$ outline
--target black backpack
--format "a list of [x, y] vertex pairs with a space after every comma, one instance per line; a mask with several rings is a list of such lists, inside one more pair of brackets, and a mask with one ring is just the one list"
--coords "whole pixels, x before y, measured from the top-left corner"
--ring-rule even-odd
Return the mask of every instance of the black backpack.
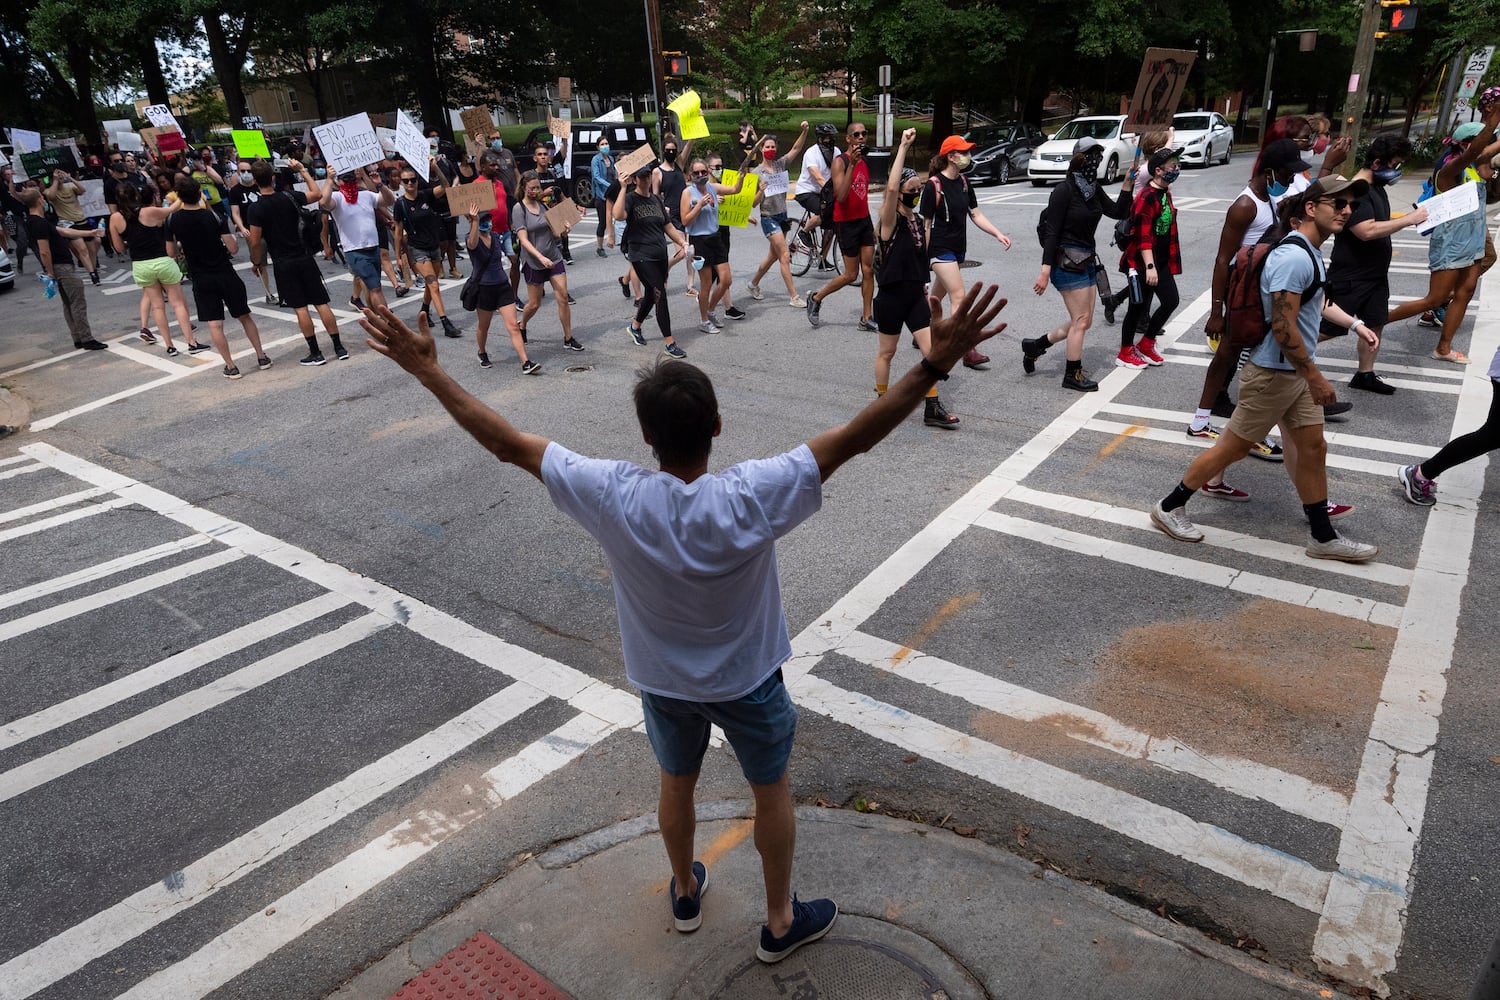
[[[1051, 200], [1049, 195], [1048, 205], [1043, 207], [1039, 214], [1036, 229], [1039, 245], [1045, 249], [1048, 224], [1048, 217], [1047, 212]], [[1074, 188], [1069, 179], [1065, 176], [1061, 183], [1067, 186], [1069, 190], [1069, 201], [1073, 196]]]

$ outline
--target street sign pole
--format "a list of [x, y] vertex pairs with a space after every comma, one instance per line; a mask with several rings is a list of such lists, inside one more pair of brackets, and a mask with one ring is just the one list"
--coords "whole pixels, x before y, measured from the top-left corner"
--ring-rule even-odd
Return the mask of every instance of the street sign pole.
[[1379, 26], [1382, 9], [1380, 0], [1363, 0], [1363, 7], [1344, 111], [1344, 135], [1349, 137], [1351, 145], [1350, 163], [1358, 166], [1352, 151], [1358, 149], [1364, 124], [1365, 110], [1368, 101], [1369, 85], [1376, 43], [1376, 32]]

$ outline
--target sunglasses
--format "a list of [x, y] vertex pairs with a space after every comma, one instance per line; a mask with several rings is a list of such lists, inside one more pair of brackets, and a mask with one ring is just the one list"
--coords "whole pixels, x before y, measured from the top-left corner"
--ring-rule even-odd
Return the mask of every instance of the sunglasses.
[[1359, 203], [1357, 199], [1333, 198], [1329, 199], [1321, 199], [1319, 203], [1330, 204], [1335, 208], [1336, 212], [1342, 212], [1347, 209], [1354, 209], [1358, 207]]
[[849, 133], [851, 138], [862, 138], [868, 135], [867, 130], [862, 130]]
[[710, 175], [710, 172], [706, 170], [696, 170], [692, 172], [692, 176], [697, 177], [706, 177]]
[[408, 178], [404, 177], [400, 179], [403, 184], [417, 184], [417, 177], [412, 177]]

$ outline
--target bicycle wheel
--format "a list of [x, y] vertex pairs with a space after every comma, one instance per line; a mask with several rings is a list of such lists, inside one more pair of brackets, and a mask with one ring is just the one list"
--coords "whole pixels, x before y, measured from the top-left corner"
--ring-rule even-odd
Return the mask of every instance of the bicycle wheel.
[[808, 216], [804, 215], [789, 235], [790, 267], [792, 274], [799, 277], [807, 273], [812, 265], [815, 254], [811, 236], [805, 227]]

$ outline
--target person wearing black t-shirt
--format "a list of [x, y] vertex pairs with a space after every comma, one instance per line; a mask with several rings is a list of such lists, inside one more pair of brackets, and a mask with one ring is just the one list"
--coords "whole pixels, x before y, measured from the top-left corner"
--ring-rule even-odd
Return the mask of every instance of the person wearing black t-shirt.
[[69, 240], [90, 238], [102, 235], [102, 231], [76, 229], [60, 230], [53, 219], [45, 215], [42, 192], [34, 187], [29, 187], [17, 193], [18, 204], [28, 212], [22, 220], [26, 233], [46, 275], [55, 280], [64, 311], [64, 317], [76, 348], [88, 350], [102, 350], [108, 347], [94, 338], [89, 325], [84, 287], [75, 267]]
[[[424, 189], [416, 170], [408, 165], [401, 168], [399, 191], [392, 212], [397, 228], [397, 244], [401, 244], [403, 234], [408, 259], [412, 268], [424, 279], [422, 311], [426, 312], [431, 323], [431, 308], [435, 306], [444, 334], [451, 338], [459, 338], [460, 332], [448, 317], [440, 288], [442, 246], [445, 236], [443, 213], [438, 204], [439, 199], [446, 205], [446, 186], [440, 182]], [[436, 158], [430, 158], [430, 170], [437, 172]], [[436, 179], [443, 179], [443, 174], [437, 173]]]
[[192, 288], [199, 322], [208, 322], [212, 342], [224, 362], [223, 377], [238, 380], [241, 375], [230, 352], [224, 330], [225, 311], [238, 320], [255, 351], [258, 367], [263, 370], [272, 366], [262, 347], [257, 327], [251, 315], [245, 285], [234, 268], [232, 257], [238, 250], [237, 240], [229, 229], [227, 220], [207, 205], [199, 182], [187, 174], [177, 180], [175, 189], [181, 208], [169, 219], [168, 228], [171, 238], [182, 251], [193, 279]]
[[[1411, 152], [1411, 143], [1401, 136], [1376, 136], [1366, 151], [1364, 167], [1354, 177], [1369, 182], [1369, 193], [1357, 202], [1344, 229], [1335, 235], [1325, 294], [1344, 311], [1358, 317], [1380, 339], [1388, 317], [1390, 294], [1388, 275], [1393, 253], [1392, 234], [1406, 227], [1419, 225], [1429, 217], [1426, 209], [1419, 206], [1415, 211], [1393, 221], [1386, 187], [1400, 180], [1402, 163]], [[1349, 386], [1383, 395], [1395, 394], [1396, 389], [1373, 371], [1380, 345], [1370, 346], [1361, 338], [1356, 338], [1358, 369]], [[1347, 334], [1345, 328], [1324, 320], [1320, 326], [1320, 340]]]
[[317, 264], [308, 251], [302, 236], [302, 207], [319, 201], [321, 193], [317, 180], [300, 161], [290, 160], [290, 166], [300, 172], [308, 188], [306, 192], [289, 190], [278, 193], [275, 187], [275, 172], [272, 164], [258, 158], [253, 164], [251, 172], [258, 186], [259, 200], [249, 208], [249, 236], [252, 262], [263, 267], [267, 250], [271, 256], [278, 292], [288, 306], [295, 309], [299, 326], [310, 353], [298, 362], [305, 366], [317, 366], [327, 363], [319, 347], [309, 309], [316, 308], [339, 360], [350, 357], [341, 342], [336, 320], [329, 305], [330, 299]]
[[624, 239], [636, 274], [643, 286], [643, 292], [628, 330], [636, 346], [647, 346], [641, 325], [653, 308], [665, 342], [664, 353], [678, 361], [687, 357], [673, 337], [665, 285], [668, 266], [666, 244], [668, 238], [684, 253], [688, 241], [673, 222], [661, 197], [652, 191], [652, 174], [644, 168], [633, 177], [634, 189], [626, 191], [615, 206], [615, 218], [625, 223]]
[[[239, 162], [237, 171], [230, 175], [227, 203], [234, 234], [249, 243], [249, 223], [247, 218], [249, 207], [258, 202], [261, 195], [253, 179], [250, 162]], [[265, 292], [265, 303], [272, 306], [280, 304], [272, 291], [270, 283], [270, 269], [252, 264], [252, 272], [259, 278]]]
[[[924, 187], [915, 171], [905, 167], [905, 159], [916, 136], [916, 129], [906, 129], [893, 159], [880, 210], [876, 235], [881, 249], [881, 264], [877, 274], [878, 291], [874, 299], [872, 317], [879, 336], [874, 368], [876, 394], [881, 397], [888, 391], [891, 365], [904, 327], [911, 332], [924, 357], [930, 352], [931, 313], [927, 290], [928, 256], [924, 223], [914, 212]], [[924, 424], [956, 430], [960, 418], [945, 411], [935, 383], [926, 391]]]

